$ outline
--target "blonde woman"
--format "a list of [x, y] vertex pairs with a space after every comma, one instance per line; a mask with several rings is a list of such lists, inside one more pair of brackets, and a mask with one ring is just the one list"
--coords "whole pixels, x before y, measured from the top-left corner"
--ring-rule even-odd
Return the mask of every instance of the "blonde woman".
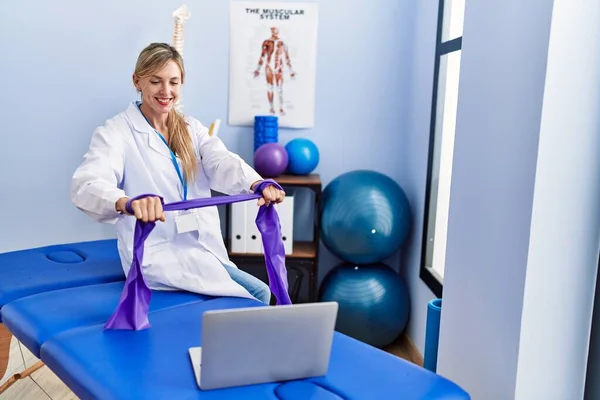
[[[119, 255], [126, 275], [132, 263], [134, 232], [136, 219], [158, 222], [145, 243], [143, 272], [149, 288], [160, 290], [183, 290], [209, 295], [255, 298], [265, 303], [269, 302], [271, 293], [267, 284], [237, 268], [229, 259], [223, 241], [217, 207], [208, 207], [165, 215], [160, 199], [153, 197], [142, 198], [131, 203], [135, 218], [129, 216], [125, 206], [130, 199], [142, 194], [151, 193], [162, 196], [165, 203], [211, 196], [211, 189], [227, 194], [250, 193], [262, 178], [237, 155], [229, 151], [218, 137], [209, 136], [207, 128], [194, 118], [181, 115], [173, 108], [179, 97], [185, 74], [182, 58], [175, 48], [167, 44], [152, 43], [139, 54], [133, 77], [133, 84], [141, 96], [141, 101], [130, 104], [128, 108], [109, 120], [93, 132], [89, 149], [72, 177], [71, 198], [74, 205], [98, 222], [116, 225]], [[283, 202], [284, 192], [272, 185], [262, 191], [258, 205]]]

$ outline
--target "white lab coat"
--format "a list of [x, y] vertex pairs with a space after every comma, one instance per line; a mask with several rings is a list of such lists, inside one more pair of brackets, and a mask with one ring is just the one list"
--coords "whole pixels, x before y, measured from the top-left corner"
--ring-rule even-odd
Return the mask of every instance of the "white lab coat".
[[[163, 196], [165, 203], [183, 200], [183, 191], [168, 148], [140, 112], [136, 104], [132, 104], [124, 111], [94, 130], [89, 149], [72, 177], [71, 198], [74, 205], [98, 222], [116, 224], [118, 249], [125, 274], [129, 271], [132, 261], [135, 217], [122, 215], [115, 211], [115, 202], [122, 197], [134, 197], [141, 194], [151, 193]], [[200, 222], [201, 231], [177, 234], [173, 212], [166, 212], [166, 222], [158, 222], [146, 241], [142, 269], [148, 285], [153, 289], [172, 290], [183, 290], [210, 295], [253, 298], [247, 290], [232, 280], [222, 264], [237, 267], [229, 260], [222, 236], [218, 210], [215, 206], [195, 209]], [[263, 178], [258, 174], [237, 155], [228, 151], [220, 138], [208, 136], [208, 129], [195, 119], [185, 116], [196, 151], [197, 161], [197, 173], [195, 181], [188, 183], [188, 199], [211, 197], [211, 189], [227, 194], [249, 193], [252, 183]]]

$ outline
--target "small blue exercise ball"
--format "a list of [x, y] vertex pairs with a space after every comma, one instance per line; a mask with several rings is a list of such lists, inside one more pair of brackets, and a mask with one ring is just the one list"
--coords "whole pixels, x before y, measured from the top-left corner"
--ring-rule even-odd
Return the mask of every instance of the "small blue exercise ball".
[[403, 190], [393, 179], [379, 172], [367, 170], [355, 170], [341, 175], [330, 182], [323, 191], [321, 205], [321, 236], [324, 246], [335, 255], [344, 261], [360, 265], [380, 262], [393, 255], [403, 244], [408, 234], [412, 220], [409, 202]]
[[381, 348], [393, 343], [404, 330], [408, 322], [410, 310], [410, 301], [407, 285], [396, 272], [386, 265], [381, 263], [365, 266], [357, 266], [347, 263], [342, 263], [329, 272], [324, 279], [320, 289], [319, 301], [334, 301], [338, 303], [338, 312], [335, 329], [339, 332], [376, 347]]
[[288, 142], [285, 147], [288, 154], [288, 164], [287, 169], [288, 173], [295, 175], [308, 175], [316, 168], [319, 162], [319, 152], [317, 146], [311, 140], [304, 138], [295, 138]]

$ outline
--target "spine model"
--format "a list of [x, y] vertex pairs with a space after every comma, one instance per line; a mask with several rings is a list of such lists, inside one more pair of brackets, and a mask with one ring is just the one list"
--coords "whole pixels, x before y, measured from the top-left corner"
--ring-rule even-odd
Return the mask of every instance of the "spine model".
[[[183, 58], [184, 38], [184, 24], [186, 20], [190, 18], [191, 14], [186, 5], [183, 5], [173, 12], [174, 23], [173, 40], [173, 45]], [[183, 106], [180, 104], [180, 100], [179, 98], [175, 104], [175, 107], [178, 112], [181, 112]]]

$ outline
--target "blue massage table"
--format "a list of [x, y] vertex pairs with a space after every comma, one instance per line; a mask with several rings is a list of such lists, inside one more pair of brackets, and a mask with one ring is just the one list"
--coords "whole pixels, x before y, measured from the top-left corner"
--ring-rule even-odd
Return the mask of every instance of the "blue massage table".
[[[0, 311], [5, 325], [36, 357], [40, 358], [40, 347], [42, 343], [60, 333], [76, 327], [98, 325], [104, 324], [115, 310], [122, 292], [124, 281], [112, 283], [101, 284], [63, 289], [37, 294], [13, 301], [7, 305]], [[212, 297], [186, 292], [174, 292], [158, 291], [153, 293], [149, 311], [163, 310], [172, 307], [205, 300]]]
[[[152, 328], [140, 331], [104, 331], [104, 324], [115, 310], [124, 282], [124, 276], [114, 280], [118, 274], [109, 278], [110, 267], [100, 268], [98, 280], [89, 277], [87, 283], [73, 278], [68, 285], [47, 273], [41, 274], [36, 272], [49, 267], [43, 256], [38, 263], [20, 254], [29, 263], [23, 265], [21, 275], [30, 277], [29, 283], [12, 280], [15, 290], [5, 283], [5, 278], [10, 276], [10, 270], [4, 266], [0, 254], [0, 277], [2, 296], [7, 299], [0, 310], [2, 321], [23, 344], [38, 357], [81, 399], [277, 399], [281, 400], [386, 399], [470, 399], [469, 395], [453, 382], [400, 358], [336, 332], [333, 343], [329, 373], [324, 377], [288, 382], [255, 385], [202, 392], [197, 387], [188, 353], [190, 347], [201, 345], [201, 314], [207, 310], [260, 306], [265, 305], [249, 299], [222, 297], [218, 298], [182, 292], [154, 292], [150, 306], [149, 317]], [[71, 245], [71, 250], [81, 254], [86, 244]], [[109, 244], [106, 251], [116, 251]], [[70, 277], [62, 271], [62, 278]]]
[[[56, 245], [16, 251], [0, 254], [0, 311], [3, 306], [16, 299], [38, 293], [64, 288], [120, 281], [124, 282], [125, 278], [117, 250], [117, 243], [115, 239], [104, 240], [76, 243], [65, 245]], [[0, 323], [2, 318], [0, 313]]]

